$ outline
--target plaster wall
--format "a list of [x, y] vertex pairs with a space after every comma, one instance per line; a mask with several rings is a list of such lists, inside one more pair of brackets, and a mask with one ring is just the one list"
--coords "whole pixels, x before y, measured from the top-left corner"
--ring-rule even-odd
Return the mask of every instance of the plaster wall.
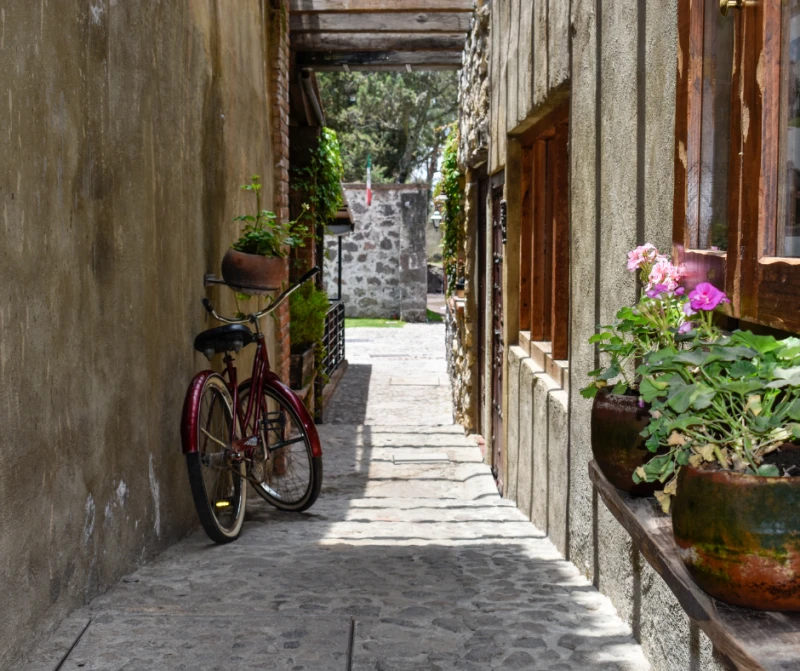
[[[212, 326], [199, 302], [207, 294], [224, 311], [233, 312], [233, 297], [202, 289], [203, 273], [219, 270], [219, 259], [238, 231], [231, 218], [254, 205], [238, 187], [256, 172], [263, 178], [265, 207], [273, 207], [273, 163], [269, 46], [272, 15], [267, 1], [241, 0], [234, 11], [223, 1], [138, 3], [105, 1], [0, 2], [0, 147], [4, 168], [0, 173], [0, 334], [0, 427], [0, 580], [4, 603], [0, 627], [0, 668], [7, 668], [35, 637], [153, 554], [190, 530], [196, 521], [180, 446], [179, 423], [184, 393], [193, 373], [209, 364], [191, 348], [195, 333]], [[268, 337], [275, 357], [273, 327], [267, 319]]]
[[[630, 0], [573, 0], [569, 3], [540, 0], [520, 5], [513, 0], [493, 0], [491, 58], [490, 173], [505, 170], [505, 193], [509, 214], [505, 277], [507, 365], [506, 411], [508, 444], [505, 472], [516, 474], [516, 486], [505, 491], [579, 568], [611, 597], [623, 618], [627, 619], [657, 671], [692, 668], [723, 669], [705, 636], [690, 622], [665, 584], [635, 549], [628, 536], [597, 497], [588, 478], [591, 403], [578, 393], [589, 381], [584, 373], [597, 367], [597, 352], [586, 342], [598, 323], [608, 323], [620, 307], [636, 300], [636, 280], [625, 268], [625, 253], [647, 240], [667, 252], [671, 246], [675, 79], [677, 56], [677, 0], [647, 4]], [[514, 312], [519, 309], [516, 288], [520, 205], [517, 137], [568, 96], [570, 101], [570, 141], [571, 293], [569, 383], [567, 390], [539, 371], [517, 342]], [[527, 5], [532, 6], [530, 35], [524, 35], [528, 22]], [[527, 90], [529, 74], [532, 82], [529, 99]]]
[[[428, 205], [428, 190], [426, 185], [406, 184], [373, 185], [373, 198], [371, 206], [366, 205], [366, 186], [359, 184], [348, 184], [343, 187], [355, 219], [355, 231], [343, 239], [342, 276], [342, 296], [347, 317], [397, 318], [413, 322], [426, 321], [427, 285], [426, 232]], [[336, 296], [337, 242], [334, 238], [326, 238], [328, 257], [325, 262], [325, 275], [327, 290], [330, 296]]]

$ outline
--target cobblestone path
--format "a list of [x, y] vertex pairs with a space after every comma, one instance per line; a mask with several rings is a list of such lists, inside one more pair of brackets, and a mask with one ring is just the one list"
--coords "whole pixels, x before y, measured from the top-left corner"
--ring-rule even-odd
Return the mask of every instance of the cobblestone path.
[[350, 368], [334, 398], [327, 424], [320, 426], [325, 453], [325, 478], [321, 498], [308, 514], [282, 514], [252, 497], [242, 538], [230, 546], [216, 547], [200, 532], [177, 544], [72, 617], [42, 649], [45, 653], [28, 669], [52, 669], [90, 619], [88, 628], [62, 668], [66, 670], [254, 669], [390, 671], [511, 669], [569, 671], [576, 669], [648, 670], [641, 650], [613, 608], [514, 506], [499, 498], [479, 450], [452, 421], [444, 357], [444, 333], [442, 325], [408, 325], [401, 329], [351, 329], [346, 333]]

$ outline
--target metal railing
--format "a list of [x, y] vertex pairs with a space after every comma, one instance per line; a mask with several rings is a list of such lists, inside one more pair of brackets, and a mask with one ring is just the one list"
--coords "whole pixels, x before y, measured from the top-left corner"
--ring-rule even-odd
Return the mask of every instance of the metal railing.
[[330, 308], [326, 316], [323, 343], [326, 353], [322, 363], [322, 371], [327, 379], [334, 373], [345, 359], [345, 309], [343, 301], [332, 301]]

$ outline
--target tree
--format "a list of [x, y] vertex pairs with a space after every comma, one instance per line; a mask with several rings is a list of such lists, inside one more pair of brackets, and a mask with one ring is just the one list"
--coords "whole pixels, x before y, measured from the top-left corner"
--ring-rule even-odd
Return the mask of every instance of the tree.
[[317, 75], [328, 125], [338, 132], [345, 171], [345, 181], [357, 182], [365, 180], [367, 156], [372, 155], [372, 178], [375, 183], [405, 183], [414, 175], [421, 174], [429, 184], [436, 171], [438, 154], [447, 134], [447, 127], [457, 116], [458, 76], [455, 72], [371, 73], [321, 73]]

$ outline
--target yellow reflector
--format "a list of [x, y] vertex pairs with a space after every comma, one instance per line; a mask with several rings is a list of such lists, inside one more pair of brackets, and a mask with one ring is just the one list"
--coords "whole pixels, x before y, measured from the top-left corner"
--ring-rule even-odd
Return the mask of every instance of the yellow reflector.
[[222, 508], [227, 507], [231, 504], [227, 501], [217, 501], [214, 505], [218, 508]]

